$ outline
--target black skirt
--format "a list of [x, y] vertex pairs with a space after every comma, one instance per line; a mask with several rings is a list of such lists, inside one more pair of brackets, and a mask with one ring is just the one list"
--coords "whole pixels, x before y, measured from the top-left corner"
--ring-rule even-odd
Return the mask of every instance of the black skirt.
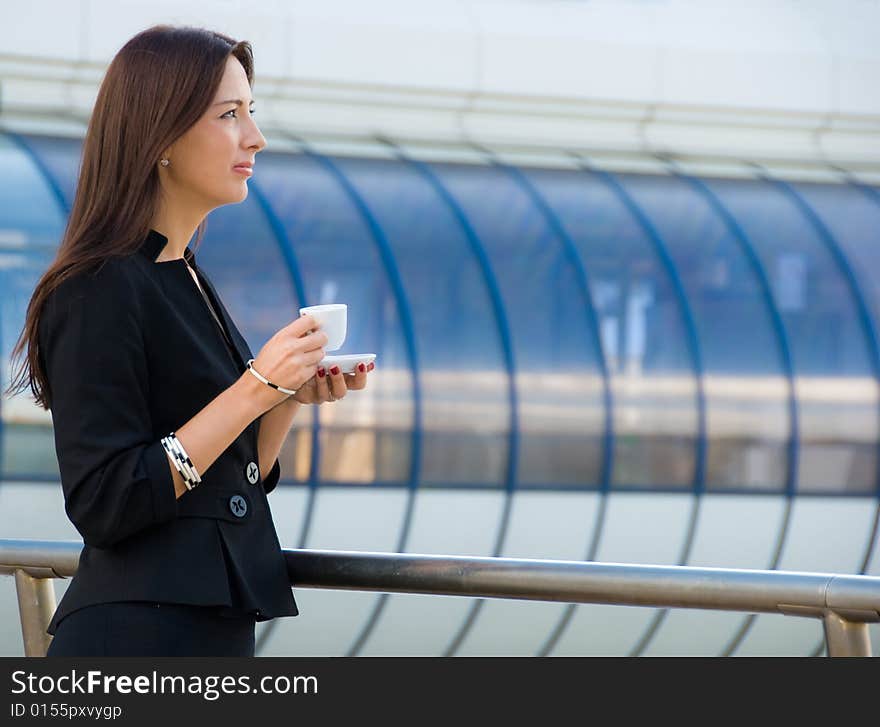
[[230, 616], [221, 614], [217, 607], [137, 601], [126, 601], [92, 605], [73, 611], [59, 622], [46, 656], [254, 656], [255, 644], [255, 619], [254, 615]]

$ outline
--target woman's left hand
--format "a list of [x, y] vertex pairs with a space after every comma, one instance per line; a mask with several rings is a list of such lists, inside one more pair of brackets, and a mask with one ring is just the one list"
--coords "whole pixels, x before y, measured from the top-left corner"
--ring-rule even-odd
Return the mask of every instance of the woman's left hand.
[[331, 401], [337, 401], [343, 398], [349, 390], [363, 390], [366, 386], [368, 373], [376, 367], [372, 361], [361, 370], [362, 363], [357, 365], [353, 374], [344, 374], [336, 364], [322, 376], [323, 367], [319, 367], [318, 373], [298, 389], [296, 393], [288, 398], [303, 404], [320, 404]]

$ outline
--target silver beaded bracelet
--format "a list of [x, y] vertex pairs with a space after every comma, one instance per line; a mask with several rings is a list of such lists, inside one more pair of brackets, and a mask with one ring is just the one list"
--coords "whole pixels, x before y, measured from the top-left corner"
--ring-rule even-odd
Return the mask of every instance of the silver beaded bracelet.
[[292, 395], [296, 393], [296, 390], [288, 389], [280, 386], [271, 382], [258, 372], [255, 369], [252, 365], [254, 359], [252, 358], [247, 361], [247, 368], [250, 373], [263, 383], [285, 394]]
[[168, 456], [172, 463], [181, 475], [187, 489], [191, 490], [196, 486], [201, 483], [201, 478], [195, 468], [192, 461], [173, 431], [169, 435], [163, 438], [161, 442]]

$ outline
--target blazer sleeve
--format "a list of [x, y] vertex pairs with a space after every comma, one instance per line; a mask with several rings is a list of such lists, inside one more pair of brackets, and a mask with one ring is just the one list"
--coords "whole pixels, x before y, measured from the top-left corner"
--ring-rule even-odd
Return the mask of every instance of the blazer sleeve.
[[139, 531], [173, 520], [177, 515], [177, 501], [169, 462], [159, 437], [154, 437], [150, 418], [147, 363], [137, 297], [124, 271], [108, 260], [98, 273], [86, 272], [65, 280], [48, 298], [41, 318], [40, 339], [49, 386], [49, 401], [66, 512], [87, 545], [106, 549]]

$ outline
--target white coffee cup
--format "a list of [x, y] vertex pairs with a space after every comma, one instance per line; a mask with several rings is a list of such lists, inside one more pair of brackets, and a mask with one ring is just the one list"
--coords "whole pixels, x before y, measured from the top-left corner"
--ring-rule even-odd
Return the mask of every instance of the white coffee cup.
[[300, 308], [300, 315], [312, 315], [321, 325], [321, 330], [328, 336], [328, 341], [325, 347], [325, 351], [335, 351], [341, 347], [345, 339], [347, 331], [347, 304], [323, 304]]

